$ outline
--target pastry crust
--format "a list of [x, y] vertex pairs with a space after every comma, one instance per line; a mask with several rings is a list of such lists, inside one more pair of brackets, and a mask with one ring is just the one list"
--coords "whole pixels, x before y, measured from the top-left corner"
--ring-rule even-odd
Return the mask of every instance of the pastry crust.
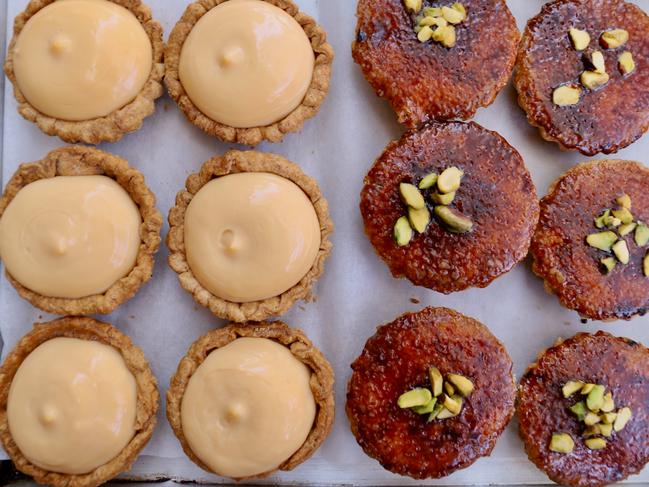
[[[122, 472], [129, 470], [132, 464], [151, 437], [155, 426], [159, 399], [156, 380], [141, 349], [134, 345], [130, 338], [111, 325], [86, 317], [64, 317], [47, 323], [36, 323], [33, 330], [23, 337], [7, 357], [0, 370], [0, 439], [16, 468], [22, 472], [33, 477], [38, 483], [51, 485], [57, 487], [91, 487], [100, 485]], [[95, 341], [112, 346], [120, 352], [129, 370], [135, 378], [137, 386], [137, 404], [135, 428], [135, 435], [119, 455], [107, 463], [86, 474], [65, 474], [48, 471], [32, 464], [21, 452], [11, 436], [7, 416], [7, 404], [10, 387], [15, 374], [25, 358], [36, 348], [43, 343], [57, 337], [67, 337]]]
[[42, 113], [28, 102], [20, 90], [13, 70], [13, 50], [18, 37], [28, 20], [40, 10], [56, 0], [31, 0], [23, 12], [17, 16], [14, 22], [13, 36], [8, 48], [4, 71], [14, 86], [14, 96], [18, 104], [18, 112], [26, 119], [35, 123], [45, 134], [58, 136], [66, 142], [72, 143], [81, 142], [94, 145], [103, 142], [114, 142], [119, 140], [126, 134], [140, 129], [145, 118], [153, 114], [155, 110], [155, 100], [163, 94], [162, 79], [164, 75], [163, 53], [164, 46], [162, 38], [163, 30], [160, 24], [152, 18], [151, 9], [139, 0], [108, 0], [129, 10], [139, 21], [149, 38], [152, 47], [153, 59], [151, 72], [141, 91], [131, 102], [106, 116], [88, 120], [76, 121], [57, 119]]
[[20, 296], [35, 306], [49, 313], [77, 315], [96, 314], [108, 314], [135, 295], [141, 286], [151, 278], [154, 264], [154, 256], [158, 249], [161, 241], [160, 232], [163, 221], [160, 213], [155, 206], [156, 201], [155, 196], [146, 184], [142, 173], [128, 165], [127, 161], [115, 155], [93, 148], [81, 146], [70, 146], [51, 151], [40, 161], [22, 164], [10, 179], [0, 200], [0, 217], [18, 192], [27, 185], [38, 180], [60, 176], [104, 175], [112, 178], [126, 191], [138, 207], [142, 220], [140, 231], [141, 242], [133, 269], [124, 277], [117, 281], [103, 293], [80, 298], [64, 298], [44, 296], [23, 286], [6, 269], [6, 276]]
[[[324, 270], [324, 263], [331, 251], [332, 247], [329, 237], [333, 231], [333, 223], [329, 215], [328, 204], [315, 181], [304, 173], [297, 165], [276, 154], [253, 151], [229, 151], [225, 155], [215, 157], [204, 163], [199, 172], [189, 176], [184, 189], [177, 194], [175, 206], [170, 209], [168, 220], [170, 227], [166, 242], [170, 252], [168, 260], [170, 267], [177, 273], [181, 286], [193, 295], [196, 302], [210, 309], [213, 314], [221, 318], [238, 322], [263, 320], [269, 317], [283, 314], [298, 300], [309, 300], [311, 296], [311, 288]], [[214, 178], [241, 172], [264, 172], [276, 174], [293, 182], [301, 188], [314, 206], [320, 224], [321, 240], [319, 251], [311, 268], [297, 284], [280, 295], [263, 300], [245, 303], [237, 303], [225, 300], [214, 295], [199, 282], [191, 270], [186, 258], [184, 238], [184, 223], [186, 210], [194, 195], [206, 184]]]
[[185, 92], [179, 77], [179, 62], [183, 45], [190, 32], [199, 19], [211, 9], [227, 0], [199, 0], [189, 5], [171, 33], [165, 49], [165, 84], [171, 97], [175, 100], [189, 121], [207, 133], [223, 141], [251, 145], [255, 145], [263, 141], [280, 142], [287, 133], [300, 131], [305, 121], [315, 116], [328, 93], [334, 55], [333, 47], [327, 43], [325, 30], [317, 24], [313, 18], [299, 11], [298, 6], [291, 0], [263, 0], [284, 10], [296, 20], [304, 30], [310, 40], [315, 56], [315, 62], [312, 80], [302, 103], [283, 119], [267, 126], [247, 128], [235, 128], [213, 120], [201, 112]]
[[167, 418], [185, 453], [193, 462], [206, 471], [211, 471], [192, 451], [183, 433], [181, 418], [181, 408], [183, 396], [191, 376], [213, 350], [220, 348], [241, 337], [254, 337], [271, 339], [287, 347], [295, 357], [312, 370], [310, 385], [317, 407], [316, 415], [312, 429], [304, 443], [296, 452], [276, 469], [255, 476], [234, 479], [240, 481], [264, 478], [279, 470], [287, 471], [292, 470], [312, 456], [324, 441], [330, 432], [334, 421], [334, 375], [332, 367], [325, 357], [312, 343], [301, 330], [293, 329], [281, 321], [273, 322], [253, 322], [238, 324], [229, 324], [223, 328], [212, 330], [192, 344], [187, 354], [180, 362], [166, 394]]

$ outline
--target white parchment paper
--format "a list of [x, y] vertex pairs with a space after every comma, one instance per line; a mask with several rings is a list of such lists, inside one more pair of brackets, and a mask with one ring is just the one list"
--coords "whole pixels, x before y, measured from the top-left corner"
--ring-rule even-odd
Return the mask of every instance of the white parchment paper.
[[[377, 326], [401, 314], [430, 305], [452, 307], [485, 323], [506, 345], [514, 361], [517, 378], [542, 349], [552, 344], [558, 336], [568, 337], [580, 331], [602, 329], [649, 344], [649, 316], [626, 323], [583, 325], [575, 313], [562, 309], [555, 298], [545, 293], [541, 281], [531, 274], [527, 260], [485, 289], [474, 289], [446, 296], [393, 279], [364, 236], [358, 205], [364, 175], [385, 146], [403, 132], [386, 103], [375, 96], [351, 58], [350, 47], [354, 35], [356, 2], [352, 0], [297, 0], [303, 9], [323, 24], [337, 53], [330, 95], [316, 119], [307, 122], [301, 133], [288, 135], [283, 143], [259, 145], [258, 150], [280, 153], [296, 163], [318, 181], [328, 199], [335, 224], [334, 251], [317, 286], [318, 302], [298, 305], [282, 318], [294, 327], [302, 328], [332, 362], [336, 375], [336, 421], [332, 434], [312, 459], [292, 472], [279, 474], [261, 483], [389, 485], [416, 483], [383, 470], [378, 463], [364, 455], [351, 434], [344, 411], [345, 388], [351, 371], [349, 366]], [[162, 398], [181, 357], [196, 338], [223, 323], [197, 304], [180, 288], [174, 272], [166, 265], [167, 251], [164, 244], [158, 254], [154, 277], [131, 301], [104, 319], [116, 325], [144, 349], [158, 379]], [[188, 122], [167, 96], [158, 101], [156, 114], [145, 121], [143, 129], [114, 144], [104, 144], [99, 148], [118, 154], [142, 171], [158, 199], [158, 206], [165, 216], [188, 175], [198, 170], [202, 162], [234, 146], [215, 141]], [[556, 145], [542, 141], [516, 104], [514, 91], [509, 85], [489, 108], [480, 110], [474, 120], [500, 133], [522, 153], [541, 197], [552, 180], [585, 157], [560, 151]], [[473, 466], [433, 483], [438, 484], [518, 484], [547, 482], [547, 478], [526, 459], [514, 420], [500, 439], [491, 457], [478, 460]], [[47, 136], [17, 114], [9, 81], [4, 92], [4, 142], [1, 171], [5, 183], [20, 163], [38, 160], [49, 150], [65, 145], [57, 138]], [[162, 402], [155, 435], [130, 475], [227, 482], [200, 470], [186, 459], [166, 420]], [[0, 331], [5, 344], [3, 356], [35, 322], [52, 319], [20, 298], [3, 276], [0, 281]], [[168, 35], [189, 0], [147, 0]], [[543, 0], [507, 0], [521, 27], [542, 8]], [[615, 156], [649, 163], [649, 135]], [[8, 0], [7, 31], [10, 38], [13, 19], [28, 0]], [[649, 469], [631, 481], [649, 481]]]

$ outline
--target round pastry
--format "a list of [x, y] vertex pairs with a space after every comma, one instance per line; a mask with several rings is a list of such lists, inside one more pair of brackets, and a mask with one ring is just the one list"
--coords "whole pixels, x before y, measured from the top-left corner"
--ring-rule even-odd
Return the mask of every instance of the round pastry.
[[188, 120], [207, 133], [224, 141], [254, 145], [264, 140], [278, 142], [288, 133], [300, 130], [304, 122], [316, 114], [328, 93], [334, 54], [332, 48], [326, 41], [326, 33], [312, 18], [301, 12], [291, 0], [216, 0], [209, 3], [198, 1], [189, 5], [171, 33], [165, 52], [166, 73], [165, 82], [171, 97], [176, 101]]
[[649, 349], [629, 339], [615, 337], [599, 330], [596, 334], [580, 333], [547, 349], [528, 369], [521, 380], [516, 407], [519, 420], [519, 429], [529, 459], [554, 481], [562, 485], [592, 487], [613, 484], [639, 472], [649, 459]]
[[24, 11], [15, 19], [13, 37], [10, 43], [4, 68], [13, 85], [19, 113], [49, 135], [56, 135], [66, 142], [81, 142], [92, 144], [121, 139], [125, 134], [140, 129], [144, 119], [155, 112], [154, 101], [163, 94], [161, 82], [164, 74], [163, 58], [162, 26], [152, 18], [150, 9], [139, 0], [31, 0]]
[[512, 373], [512, 361], [502, 344], [480, 323], [455, 311], [444, 308], [427, 308], [417, 313], [408, 313], [377, 329], [376, 334], [368, 340], [361, 355], [352, 363], [353, 372], [348, 385], [346, 409], [352, 431], [363, 450], [389, 471], [418, 479], [442, 477], [473, 464], [480, 456], [489, 456], [498, 438], [512, 417], [514, 410], [515, 386]]
[[156, 381], [142, 351], [125, 335], [111, 325], [83, 317], [65, 317], [46, 323], [36, 324], [33, 330], [22, 338], [8, 356], [0, 369], [0, 440], [17, 469], [41, 483], [56, 486], [97, 486], [129, 469], [152, 435], [155, 425], [159, 398]]
[[400, 122], [411, 129], [432, 120], [467, 119], [472, 118], [478, 108], [490, 105], [509, 80], [513, 68], [520, 36], [515, 20], [504, 0], [458, 0], [458, 2], [422, 0], [358, 0], [356, 38], [352, 46], [353, 58], [360, 66], [365, 77], [378, 95], [388, 100]]
[[167, 392], [167, 417], [187, 456], [206, 471], [238, 480], [247, 480], [265, 477], [278, 470], [292, 470], [311, 456], [321, 445], [331, 430], [334, 418], [333, 371], [328, 361], [301, 331], [292, 329], [282, 322], [232, 324], [212, 331], [197, 340], [180, 363]]
[[181, 286], [191, 294], [198, 303], [209, 308], [216, 316], [237, 322], [262, 320], [270, 316], [284, 314], [297, 300], [310, 298], [312, 286], [322, 273], [332, 246], [329, 237], [333, 230], [327, 203], [314, 180], [304, 174], [298, 166], [277, 155], [250, 151], [232, 151], [203, 163], [201, 170], [187, 179], [186, 186], [176, 197], [176, 205], [169, 212], [170, 231], [166, 240], [170, 250], [169, 265], [178, 273]]
[[430, 124], [417, 131], [406, 132], [400, 140], [391, 143], [369, 171], [362, 190], [360, 207], [367, 235], [379, 256], [385, 261], [394, 277], [405, 277], [415, 284], [444, 293], [459, 291], [473, 286], [484, 287], [525, 257], [538, 216], [538, 202], [532, 180], [519, 153], [499, 135], [473, 123], [452, 122], [444, 124]]
[[540, 220], [529, 251], [533, 257], [533, 271], [544, 280], [546, 289], [557, 295], [562, 305], [577, 312], [584, 318], [607, 321], [619, 319], [630, 319], [636, 315], [643, 315], [649, 308], [649, 229], [645, 222], [649, 223], [649, 170], [635, 161], [601, 160], [580, 164], [561, 176], [551, 187], [548, 195], [541, 200]]
[[62, 314], [107, 314], [132, 297], [152, 275], [155, 254], [159, 247], [162, 218], [155, 206], [155, 197], [145, 183], [143, 175], [119, 157], [93, 148], [71, 146], [52, 151], [39, 161], [21, 165], [9, 181], [0, 200], [0, 257], [5, 265], [7, 278], [22, 297], [46, 312]]
[[620, 0], [555, 0], [545, 4], [539, 14], [528, 22], [518, 54], [514, 84], [518, 92], [519, 103], [526, 113], [530, 124], [539, 128], [542, 138], [556, 142], [563, 148], [579, 150], [582, 154], [613, 153], [637, 140], [649, 127], [649, 17], [636, 5]]

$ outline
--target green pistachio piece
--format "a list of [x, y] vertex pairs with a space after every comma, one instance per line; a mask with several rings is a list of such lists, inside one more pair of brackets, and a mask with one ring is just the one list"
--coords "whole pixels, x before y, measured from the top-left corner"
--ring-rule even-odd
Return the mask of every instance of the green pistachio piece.
[[590, 393], [595, 386], [595, 384], [590, 383], [586, 383], [582, 388], [581, 391], [580, 391], [582, 395], [586, 395]]
[[457, 191], [459, 189], [464, 172], [457, 167], [453, 166], [446, 169], [439, 175], [437, 182], [437, 186], [440, 193], [449, 193]]
[[464, 397], [471, 395], [474, 390], [474, 386], [473, 382], [469, 379], [461, 375], [455, 374], [448, 374], [447, 379], [454, 385], [456, 390]]
[[590, 43], [590, 36], [587, 31], [578, 29], [571, 27], [569, 30], [569, 35], [571, 39], [574, 48], [578, 51], [582, 51], [586, 49]]
[[435, 192], [431, 196], [432, 201], [439, 205], [443, 205], [447, 206], [451, 204], [455, 198], [457, 192], [454, 192], [443, 194]]
[[582, 438], [587, 438], [600, 435], [600, 428], [599, 424], [594, 424], [596, 425], [587, 426], [584, 430], [582, 434]]
[[629, 263], [630, 255], [626, 241], [622, 240], [617, 241], [612, 247], [613, 252], [620, 262], [625, 265]]
[[624, 194], [616, 199], [616, 201], [620, 206], [629, 210], [631, 210], [632, 206], [631, 198], [628, 194]]
[[590, 246], [604, 251], [610, 251], [613, 244], [617, 241], [618, 237], [614, 232], [610, 231], [603, 231], [605, 232], [594, 233], [587, 236], [586, 241]]
[[470, 233], [473, 229], [473, 222], [467, 217], [457, 210], [446, 206], [439, 205], [434, 208], [435, 215], [441, 220], [447, 230], [453, 233]]
[[407, 217], [403, 216], [398, 219], [394, 227], [394, 237], [398, 246], [406, 246], [411, 240], [413, 236], [413, 231], [411, 226]]
[[445, 395], [443, 404], [445, 408], [451, 412], [455, 414], [459, 414], [461, 410], [462, 406], [461, 399], [458, 401], [456, 396], [452, 397]]
[[429, 368], [429, 377], [431, 384], [431, 388], [434, 396], [437, 397], [441, 395], [443, 391], [443, 379], [442, 375], [438, 369], [434, 366]]
[[638, 222], [638, 224], [635, 230], [634, 239], [637, 246], [643, 247], [649, 243], [649, 228], [646, 224]]
[[435, 17], [440, 17], [442, 16], [442, 12], [440, 7], [428, 7], [423, 10], [424, 16]]
[[606, 72], [605, 59], [601, 51], [596, 50], [591, 53], [590, 61], [593, 67], [595, 72], [601, 74], [605, 74]]
[[411, 227], [419, 233], [424, 233], [431, 219], [430, 213], [427, 207], [416, 209], [409, 207], [408, 210], [408, 217]]
[[452, 384], [446, 381], [444, 383], [444, 389], [447, 395], [449, 396], [453, 396], [455, 393], [455, 389]]
[[[418, 23], [419, 26], [431, 26], [442, 27], [448, 25], [446, 20], [444, 18], [440, 17], [424, 16]], [[432, 33], [431, 36], [432, 38]]]
[[569, 408], [570, 411], [577, 416], [578, 421], [583, 421], [586, 416], [587, 412], [586, 404], [582, 401], [580, 401]]
[[409, 10], [415, 13], [419, 13], [419, 12], [422, 8], [422, 0], [404, 0], [405, 7]]
[[617, 264], [617, 261], [612, 257], [607, 257], [600, 260], [603, 269], [605, 274], [609, 274], [613, 271]]
[[595, 412], [599, 412], [603, 404], [604, 400], [605, 387], [601, 385], [595, 385], [589, 393], [586, 399], [586, 404], [589, 410]]
[[637, 226], [637, 223], [633, 222], [629, 223], [627, 223], [620, 226], [618, 230], [619, 234], [623, 237], [629, 234], [634, 231]]
[[615, 404], [611, 392], [609, 392], [604, 395], [604, 400], [600, 410], [601, 411], [605, 413], [609, 413], [613, 411], [615, 408]]
[[647, 253], [644, 258], [643, 261], [643, 272], [646, 277], [649, 277], [649, 253]]
[[636, 64], [634, 60], [633, 55], [630, 51], [625, 51], [618, 56], [618, 67], [624, 76], [625, 75], [629, 74], [635, 71], [636, 67]]
[[616, 218], [618, 218], [623, 224], [627, 224], [632, 222], [633, 220], [633, 216], [631, 212], [626, 208], [620, 208], [622, 209], [614, 210], [612, 211], [612, 215]]
[[599, 430], [601, 435], [608, 438], [612, 436], [613, 425], [611, 424], [599, 424], [598, 427]]
[[563, 453], [569, 453], [573, 451], [574, 447], [574, 441], [570, 435], [566, 433], [553, 433], [550, 442], [549, 449], [554, 452]]
[[613, 412], [607, 412], [601, 415], [602, 421], [603, 423], [608, 424], [613, 424], [617, 416], [617, 413]]
[[418, 185], [419, 189], [426, 189], [430, 188], [436, 184], [438, 177], [439, 176], [435, 173], [429, 173], [420, 181]]
[[620, 47], [626, 43], [629, 38], [629, 34], [627, 30], [621, 29], [615, 29], [604, 32], [600, 37], [600, 41], [603, 46], [608, 49], [614, 49]]
[[412, 408], [413, 411], [418, 414], [427, 414], [432, 413], [437, 402], [437, 398], [433, 397], [429, 402], [424, 405], [420, 406], [416, 406]]
[[598, 218], [596, 218], [594, 222], [596, 227], [600, 229], [605, 228], [607, 225], [608, 218], [610, 217], [610, 209], [606, 209]]
[[445, 407], [437, 414], [436, 420], [437, 419], [441, 420], [451, 418], [457, 416], [458, 413], [454, 413], [450, 411]]
[[434, 33], [433, 29], [429, 26], [425, 25], [421, 25], [418, 32], [417, 33], [417, 38], [420, 42], [424, 43], [428, 41], [432, 38]]
[[444, 6], [442, 8], [442, 14], [445, 20], [446, 20], [451, 24], [458, 24], [466, 19], [466, 14], [465, 14], [459, 10], [450, 7]]
[[456, 2], [450, 7], [460, 12], [466, 17], [466, 10], [463, 4]]
[[585, 417], [583, 421], [587, 426], [591, 426], [596, 424], [600, 422], [601, 420], [600, 416], [597, 414], [593, 412], [589, 411], [590, 412], [587, 412]]
[[425, 206], [425, 202], [423, 196], [417, 187], [409, 183], [400, 183], [399, 188], [400, 193], [403, 200], [407, 205], [411, 207], [416, 209], [420, 209]]
[[444, 408], [443, 404], [439, 402], [437, 402], [433, 410], [430, 414], [426, 422], [430, 422], [437, 418], [439, 414]]
[[564, 398], [569, 398], [573, 394], [581, 390], [584, 385], [584, 382], [577, 380], [571, 380], [566, 382], [562, 388], [562, 391]]
[[597, 450], [605, 448], [607, 444], [606, 440], [602, 438], [589, 438], [584, 441], [585, 445], [590, 449], [593, 450]]
[[399, 397], [397, 401], [398, 406], [403, 409], [426, 405], [432, 399], [432, 395], [429, 389], [423, 388], [416, 388], [402, 394]]
[[617, 416], [613, 424], [614, 431], [618, 432], [624, 429], [625, 425], [632, 419], [632, 413], [631, 409], [627, 407], [623, 407], [617, 411]]

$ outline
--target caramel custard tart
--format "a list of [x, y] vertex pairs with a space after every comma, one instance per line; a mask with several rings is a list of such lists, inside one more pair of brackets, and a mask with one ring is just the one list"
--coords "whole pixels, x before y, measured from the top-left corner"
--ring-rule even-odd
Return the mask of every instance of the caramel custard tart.
[[143, 120], [155, 111], [154, 101], [164, 93], [161, 82], [164, 74], [163, 57], [162, 26], [152, 18], [150, 9], [139, 0], [31, 0], [24, 11], [15, 19], [13, 37], [9, 45], [4, 70], [13, 85], [19, 113], [49, 135], [56, 135], [66, 142], [96, 144], [106, 141], [116, 141], [141, 127]]
[[309, 299], [312, 287], [324, 270], [324, 263], [332, 248], [329, 237], [333, 230], [327, 204], [315, 181], [302, 172], [299, 167], [278, 155], [251, 151], [231, 151], [206, 162], [198, 173], [191, 175], [187, 180], [185, 189], [178, 193], [175, 206], [169, 212], [170, 231], [166, 240], [170, 250], [169, 264], [178, 275], [181, 286], [193, 295], [195, 300], [221, 318], [239, 322], [263, 319], [286, 312], [298, 299]]
[[155, 254], [159, 248], [162, 217], [155, 206], [155, 196], [146, 185], [143, 175], [120, 157], [92, 148], [76, 146], [53, 150], [43, 159], [34, 163], [22, 164], [9, 181], [0, 200], [0, 257], [5, 265], [7, 278], [21, 296], [35, 306], [50, 313], [77, 314], [109, 313], [129, 299], [151, 278]]
[[167, 417], [187, 456], [206, 471], [238, 480], [248, 480], [265, 477], [278, 470], [292, 470], [311, 456], [323, 442], [331, 430], [334, 418], [334, 379], [332, 367], [322, 354], [300, 330], [293, 329], [281, 322], [234, 324], [209, 332], [194, 343], [180, 363], [167, 392]]
[[159, 397], [156, 380], [143, 353], [128, 337], [112, 326], [87, 317], [65, 317], [46, 323], [36, 324], [33, 330], [22, 338], [8, 356], [0, 369], [0, 439], [16, 468], [40, 483], [60, 487], [86, 487], [97, 486], [128, 470], [151, 437], [155, 426]]
[[171, 97], [176, 101], [188, 120], [207, 133], [224, 141], [254, 145], [264, 140], [278, 142], [288, 133], [300, 130], [304, 122], [316, 114], [328, 93], [334, 54], [332, 48], [326, 41], [326, 33], [312, 18], [301, 12], [292, 0], [199, 0], [189, 5], [171, 33], [165, 52], [166, 73], [165, 82]]

